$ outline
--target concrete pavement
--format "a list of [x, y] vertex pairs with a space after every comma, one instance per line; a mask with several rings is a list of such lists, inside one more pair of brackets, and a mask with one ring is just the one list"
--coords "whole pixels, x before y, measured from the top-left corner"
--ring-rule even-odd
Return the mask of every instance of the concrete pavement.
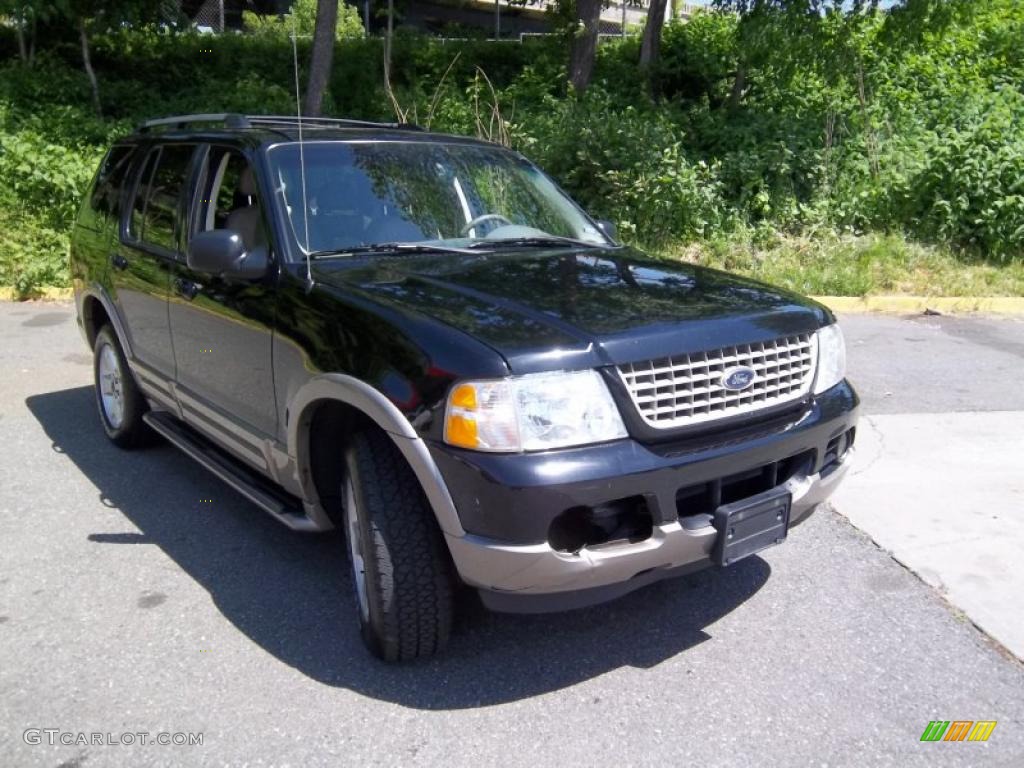
[[[461, 619], [447, 653], [429, 663], [387, 667], [366, 656], [351, 618], [354, 610], [339, 538], [300, 536], [281, 527], [170, 446], [126, 453], [109, 446], [95, 418], [89, 355], [74, 327], [70, 305], [0, 305], [0, 755], [5, 766], [275, 765], [424, 765], [849, 766], [1018, 766], [1024, 763], [1024, 666], [1006, 656], [936, 594], [838, 515], [824, 509], [793, 533], [785, 544], [726, 569], [659, 584], [609, 605], [560, 615], [515, 617], [472, 612]], [[202, 746], [31, 744], [25, 731], [53, 727], [70, 734], [203, 733]], [[919, 736], [933, 719], [993, 719], [999, 724], [986, 743], [922, 743]], [[862, 358], [853, 359], [868, 403], [887, 401]], [[985, 355], [985, 345], [969, 342], [968, 353]], [[905, 391], [897, 376], [888, 389]]]
[[833, 501], [836, 509], [965, 613], [967, 617], [1020, 658], [1024, 658], [1024, 385], [1024, 321], [1012, 318], [897, 316], [844, 317], [850, 352], [850, 375], [864, 395], [866, 415], [858, 432], [858, 459]]

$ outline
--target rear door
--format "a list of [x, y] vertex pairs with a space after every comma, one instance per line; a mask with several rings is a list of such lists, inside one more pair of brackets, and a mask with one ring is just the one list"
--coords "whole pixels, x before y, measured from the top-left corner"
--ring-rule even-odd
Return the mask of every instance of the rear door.
[[[183, 415], [189, 422], [241, 457], [264, 469], [263, 441], [276, 435], [277, 417], [272, 364], [272, 339], [275, 305], [274, 268], [260, 280], [245, 280], [220, 277], [190, 269], [184, 259], [175, 265], [169, 309], [171, 330], [177, 361], [177, 392]], [[240, 234], [248, 249], [270, 249], [262, 199], [252, 163], [237, 149], [215, 145], [202, 148], [199, 160], [188, 234], [214, 229], [232, 229]]]
[[168, 144], [153, 146], [143, 153], [121, 229], [119, 241], [110, 258], [113, 297], [122, 319], [137, 369], [148, 382], [154, 373], [161, 384], [174, 379], [175, 363], [168, 318], [168, 301], [174, 264], [181, 255], [181, 242], [185, 197], [196, 145]]

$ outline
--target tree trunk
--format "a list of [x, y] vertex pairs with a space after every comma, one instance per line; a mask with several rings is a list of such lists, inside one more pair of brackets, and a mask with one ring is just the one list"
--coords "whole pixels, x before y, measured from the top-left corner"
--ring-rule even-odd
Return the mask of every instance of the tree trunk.
[[572, 40], [570, 56], [569, 78], [570, 84], [576, 92], [582, 94], [588, 86], [592, 75], [598, 37], [602, 0], [577, 0], [577, 21], [584, 27]]
[[746, 89], [746, 66], [741, 62], [738, 66], [728, 102], [729, 109], [735, 109], [739, 107]]
[[394, 11], [394, 0], [388, 0], [387, 7], [387, 22], [385, 39], [384, 44], [384, 57], [385, 77], [389, 84], [391, 72], [393, 31]]
[[89, 44], [85, 21], [84, 17], [79, 17], [79, 30], [82, 56], [84, 69], [89, 80], [92, 93], [92, 97], [95, 110], [98, 117], [102, 118], [102, 107], [100, 97], [99, 84], [91, 63]]
[[640, 57], [640, 68], [649, 68], [656, 64], [659, 56], [661, 37], [664, 23], [667, 0], [650, 0], [642, 41]]
[[23, 63], [28, 61], [28, 56], [25, 37], [24, 24], [24, 20], [16, 18], [14, 26], [15, 27], [20, 59]]
[[321, 114], [323, 97], [330, 79], [335, 41], [339, 0], [318, 0], [308, 85], [306, 94], [304, 111], [306, 115], [315, 117]]

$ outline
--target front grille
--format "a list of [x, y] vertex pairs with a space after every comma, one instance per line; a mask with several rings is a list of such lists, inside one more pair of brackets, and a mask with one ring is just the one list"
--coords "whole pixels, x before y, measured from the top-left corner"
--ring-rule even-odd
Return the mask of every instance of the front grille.
[[[660, 429], [675, 428], [754, 412], [798, 400], [809, 392], [813, 381], [817, 356], [817, 337], [813, 334], [798, 334], [770, 341], [727, 347], [701, 352], [620, 365], [618, 371], [640, 415], [647, 424]], [[722, 385], [723, 374], [738, 366], [746, 366], [754, 371], [754, 381], [742, 391], [731, 391]]]

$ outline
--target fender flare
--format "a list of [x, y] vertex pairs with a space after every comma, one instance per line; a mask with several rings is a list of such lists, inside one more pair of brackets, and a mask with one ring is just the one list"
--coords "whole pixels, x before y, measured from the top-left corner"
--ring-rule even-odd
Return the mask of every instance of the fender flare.
[[313, 482], [310, 468], [309, 439], [311, 404], [325, 400], [342, 402], [361, 412], [388, 434], [408, 462], [420, 484], [443, 532], [451, 536], [462, 537], [466, 535], [445, 482], [425, 443], [402, 412], [378, 390], [356, 378], [345, 374], [330, 373], [318, 375], [306, 382], [294, 396], [288, 406], [287, 441], [288, 454], [295, 460], [297, 479], [307, 499], [318, 498]]
[[79, 316], [82, 320], [82, 331], [88, 340], [88, 333], [85, 327], [84, 307], [86, 299], [92, 298], [98, 301], [103, 307], [111, 323], [126, 358], [132, 362], [134, 358], [129, 339], [124, 329], [120, 316], [114, 303], [103, 286], [97, 283], [93, 283], [79, 294], [76, 302]]

